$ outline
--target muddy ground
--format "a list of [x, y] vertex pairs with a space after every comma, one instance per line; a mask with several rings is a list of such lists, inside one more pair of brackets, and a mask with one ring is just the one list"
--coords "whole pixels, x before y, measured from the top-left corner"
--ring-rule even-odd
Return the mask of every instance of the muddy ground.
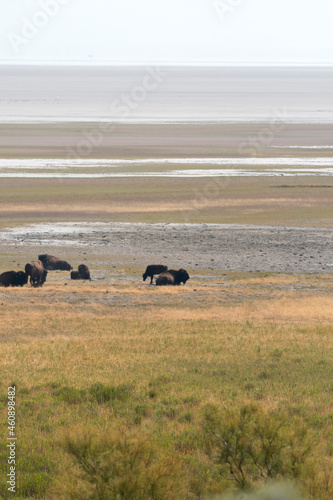
[[144, 270], [146, 265], [154, 263], [165, 263], [171, 268], [183, 267], [189, 270], [258, 272], [301, 273], [330, 273], [333, 267], [332, 256], [333, 232], [329, 229], [216, 224], [172, 224], [162, 223], [156, 224], [134, 223], [56, 223], [54, 224], [41, 224], [2, 230], [0, 236], [0, 251], [6, 266], [21, 267], [28, 261], [35, 258], [41, 253], [50, 253], [64, 258], [70, 261], [74, 268], [82, 262], [88, 264], [96, 278], [101, 278], [120, 266], [128, 266]]

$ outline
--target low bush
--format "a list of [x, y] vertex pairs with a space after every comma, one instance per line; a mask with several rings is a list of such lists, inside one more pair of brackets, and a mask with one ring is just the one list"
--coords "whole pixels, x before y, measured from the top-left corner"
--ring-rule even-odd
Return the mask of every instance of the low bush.
[[311, 460], [315, 453], [315, 446], [308, 429], [300, 419], [287, 421], [287, 419], [269, 412], [256, 404], [245, 404], [237, 408], [223, 411], [218, 406], [210, 404], [204, 408], [204, 428], [207, 438], [207, 451], [214, 463], [218, 465], [221, 476], [232, 481], [241, 489], [252, 488], [267, 481], [275, 479], [291, 479], [300, 481], [308, 475], [313, 464]]
[[110, 429], [99, 434], [95, 432], [76, 429], [65, 437], [63, 445], [68, 454], [72, 457], [73, 461], [66, 477], [57, 483], [53, 490], [53, 498], [63, 500], [77, 498], [81, 500], [177, 500], [184, 498], [183, 477], [183, 471], [180, 461], [173, 455], [158, 447], [152, 438], [148, 436], [140, 430], [130, 430], [126, 428]]

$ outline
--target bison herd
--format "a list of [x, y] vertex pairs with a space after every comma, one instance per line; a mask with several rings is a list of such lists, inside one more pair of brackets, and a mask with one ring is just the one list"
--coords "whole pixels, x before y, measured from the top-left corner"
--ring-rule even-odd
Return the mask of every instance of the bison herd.
[[[91, 280], [90, 272], [87, 266], [83, 264], [79, 265], [77, 271], [73, 271], [71, 265], [66, 261], [47, 254], [38, 255], [38, 260], [31, 261], [25, 265], [25, 271], [9, 271], [5, 272], [0, 275], [0, 286], [8, 287], [10, 286], [14, 287], [23, 286], [28, 283], [28, 279], [30, 276], [30, 283], [32, 287], [41, 287], [45, 283], [48, 271], [58, 270], [67, 271], [71, 271], [70, 276], [71, 280]], [[190, 278], [186, 270], [182, 269], [176, 270], [169, 269], [164, 265], [148, 265], [143, 275], [143, 281], [150, 277], [152, 285], [154, 276], [157, 276], [156, 281], [156, 286], [185, 284]]]
[[[0, 275], [0, 286], [8, 287], [11, 286], [15, 287], [24, 286], [28, 281], [29, 276], [30, 278], [30, 283], [32, 287], [41, 287], [45, 283], [48, 271], [59, 270], [70, 271], [74, 268], [66, 261], [47, 254], [38, 255], [38, 260], [31, 261], [25, 265], [25, 271], [9, 271], [5, 272]], [[89, 270], [87, 266], [82, 264], [78, 267], [78, 271], [72, 271], [71, 274], [71, 279], [91, 279]]]
[[176, 270], [169, 270], [167, 266], [161, 265], [148, 265], [143, 276], [143, 282], [149, 277], [151, 278], [150, 284], [154, 283], [153, 282], [153, 276], [158, 275], [156, 279], [156, 286], [171, 285], [179, 285], [182, 283], [186, 284], [186, 282], [190, 279], [189, 275], [186, 270], [182, 269]]

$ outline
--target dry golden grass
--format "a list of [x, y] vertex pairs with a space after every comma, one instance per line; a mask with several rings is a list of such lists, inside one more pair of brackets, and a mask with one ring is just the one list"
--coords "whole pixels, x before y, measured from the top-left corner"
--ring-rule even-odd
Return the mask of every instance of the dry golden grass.
[[[51, 277], [42, 288], [0, 289], [0, 307], [2, 326], [0, 334], [1, 356], [1, 390], [4, 395], [8, 384], [15, 383], [18, 388], [18, 419], [20, 423], [21, 469], [30, 473], [41, 499], [55, 477], [63, 477], [63, 467], [71, 466], [58, 442], [61, 436], [69, 430], [83, 425], [96, 429], [107, 429], [111, 420], [115, 425], [138, 426], [156, 436], [162, 445], [185, 457], [190, 467], [188, 473], [196, 476], [196, 470], [205, 471], [206, 460], [202, 450], [201, 423], [203, 406], [209, 401], [227, 407], [240, 403], [256, 401], [263, 407], [291, 416], [300, 415], [315, 433], [322, 455], [332, 471], [333, 450], [329, 443], [333, 435], [333, 425], [330, 415], [332, 404], [333, 301], [331, 277], [289, 276], [267, 276], [261, 278], [243, 274], [230, 273], [221, 284], [216, 276], [208, 282], [190, 282], [185, 286], [160, 288], [142, 283], [94, 282], [63, 283]], [[126, 398], [104, 403], [85, 399], [97, 382], [111, 388], [125, 387]], [[46, 484], [39, 481], [42, 473]], [[322, 494], [318, 499], [330, 500]]]
[[[218, 364], [222, 345], [230, 344], [235, 347], [238, 356], [243, 349], [242, 338], [252, 353], [254, 348], [270, 344], [274, 348], [288, 347], [292, 339], [304, 348], [312, 343], [317, 347], [318, 338], [304, 336], [303, 328], [310, 329], [317, 326], [324, 329], [326, 333], [319, 341], [329, 351], [333, 339], [331, 335], [333, 319], [333, 297], [331, 293], [332, 279], [312, 278], [312, 288], [293, 289], [294, 285], [300, 286], [308, 284], [308, 276], [268, 276], [264, 278], [243, 278], [236, 282], [233, 278], [222, 284], [198, 283], [177, 287], [157, 287], [144, 284], [124, 284], [111, 281], [107, 283], [76, 283], [65, 286], [56, 282], [47, 282], [43, 288], [1, 289], [0, 307], [2, 320], [1, 340], [4, 373], [10, 378], [22, 377], [22, 373], [30, 372], [24, 383], [33, 375], [33, 385], [39, 377], [45, 384], [59, 378], [67, 383], [84, 385], [100, 375], [106, 381], [117, 365], [116, 381], [128, 380], [127, 370], [137, 374], [138, 366], [151, 364], [151, 372], [172, 369], [172, 365], [165, 365], [167, 359], [174, 362], [179, 354], [185, 360], [200, 359], [202, 363]], [[234, 349], [223, 349], [223, 363], [233, 364]], [[192, 327], [204, 333], [192, 335]], [[319, 284], [323, 289], [318, 293]], [[92, 373], [87, 378], [84, 373]], [[242, 364], [246, 358], [241, 357]], [[240, 338], [239, 330], [243, 332]]]
[[[197, 320], [218, 319], [228, 321], [261, 321], [278, 323], [279, 322], [291, 322], [309, 324], [319, 322], [323, 324], [329, 323], [333, 323], [333, 297], [324, 297], [296, 299], [289, 297], [275, 300], [246, 302], [239, 306], [228, 307], [218, 306], [209, 307], [199, 310], [178, 309], [172, 312], [173, 319], [190, 319]], [[165, 310], [156, 309], [150, 317], [157, 317], [163, 319], [165, 316]]]
[[105, 316], [116, 318], [124, 318], [124, 311], [127, 318], [173, 320], [177, 319], [242, 321], [295, 322], [307, 324], [333, 322], [333, 280], [331, 276], [271, 275], [260, 277], [230, 273], [222, 278], [212, 275], [210, 281], [204, 282], [193, 279], [185, 286], [173, 287], [161, 287], [151, 286], [144, 283], [122, 283], [115, 279], [101, 282], [68, 282], [65, 287], [61, 281], [49, 280], [40, 290], [29, 286], [21, 289], [0, 288], [0, 306], [3, 318], [10, 324], [15, 322], [16, 315], [38, 316], [43, 309], [50, 314], [60, 314], [74, 319], [76, 314]]

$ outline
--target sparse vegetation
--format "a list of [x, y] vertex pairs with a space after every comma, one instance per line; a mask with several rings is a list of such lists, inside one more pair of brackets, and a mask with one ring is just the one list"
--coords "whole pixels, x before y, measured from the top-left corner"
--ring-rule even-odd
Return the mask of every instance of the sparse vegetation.
[[[126, 178], [126, 182], [122, 179], [113, 178], [91, 179], [87, 182], [80, 179], [58, 179], [55, 183], [52, 179], [2, 178], [0, 188], [0, 228], [25, 223], [68, 221], [150, 222], [231, 223], [262, 224], [284, 224], [290, 226], [331, 227], [331, 211], [332, 181], [330, 177], [313, 177], [311, 186], [307, 177], [298, 177], [297, 186], [293, 178], [285, 180], [283, 186], [279, 177], [226, 178], [217, 190], [212, 179], [202, 179], [188, 178], [180, 183], [178, 178]], [[213, 194], [206, 195], [205, 186], [210, 187]], [[103, 172], [103, 167], [94, 166], [94, 171]], [[165, 169], [165, 165], [156, 168]], [[15, 189], [15, 201], [12, 195]], [[189, 163], [188, 168], [194, 168]], [[180, 167], [174, 164], [175, 169]]]

